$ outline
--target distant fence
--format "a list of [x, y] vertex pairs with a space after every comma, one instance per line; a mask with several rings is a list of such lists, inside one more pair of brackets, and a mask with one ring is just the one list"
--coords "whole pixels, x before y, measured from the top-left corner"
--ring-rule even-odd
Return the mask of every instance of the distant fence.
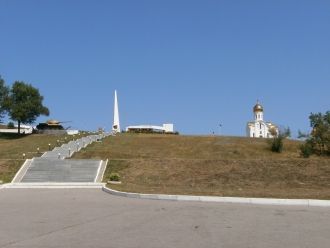
[[47, 129], [49, 130], [36, 130], [37, 133], [41, 134], [58, 135], [64, 135], [66, 134], [71, 135], [75, 135], [79, 133], [79, 130], [51, 130]]
[[[18, 129], [17, 129], [13, 128], [15, 129], [0, 129], [0, 133], [18, 133]], [[32, 134], [33, 130], [32, 128], [28, 129], [26, 129], [22, 128], [21, 130], [20, 128], [20, 133], [23, 134]]]

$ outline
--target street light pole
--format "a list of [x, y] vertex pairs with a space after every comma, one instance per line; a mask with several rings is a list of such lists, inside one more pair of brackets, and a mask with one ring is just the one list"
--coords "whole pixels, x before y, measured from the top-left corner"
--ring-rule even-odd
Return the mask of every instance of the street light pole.
[[219, 136], [221, 136], [221, 132], [222, 124], [220, 122], [219, 127]]

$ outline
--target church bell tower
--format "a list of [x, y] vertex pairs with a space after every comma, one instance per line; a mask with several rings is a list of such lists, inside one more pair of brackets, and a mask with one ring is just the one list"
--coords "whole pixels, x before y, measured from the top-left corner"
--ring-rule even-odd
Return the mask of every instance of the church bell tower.
[[263, 108], [261, 104], [260, 104], [258, 100], [256, 104], [253, 108], [254, 116], [255, 121], [263, 121]]

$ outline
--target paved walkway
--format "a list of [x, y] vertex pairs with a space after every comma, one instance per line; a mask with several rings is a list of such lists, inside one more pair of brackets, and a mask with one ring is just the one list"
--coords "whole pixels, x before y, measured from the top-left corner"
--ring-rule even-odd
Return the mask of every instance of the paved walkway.
[[29, 248], [65, 247], [78, 248], [92, 247], [123, 248], [164, 248], [172, 247], [179, 248], [199, 248], [203, 247], [212, 248], [238, 248], [242, 247], [263, 248], [287, 247], [294, 248], [308, 247], [315, 248], [328, 248], [330, 243], [330, 212], [328, 208], [276, 206], [255, 206], [240, 204], [207, 203], [133, 199], [115, 196], [105, 193], [98, 189], [33, 189], [1, 189], [0, 194], [0, 248], [22, 247]]
[[65, 144], [64, 144], [60, 147], [55, 147], [52, 151], [46, 152], [40, 157], [44, 158], [52, 158], [61, 159], [70, 158], [74, 153], [79, 151], [83, 148], [84, 148], [88, 145], [96, 141], [99, 141], [104, 138], [111, 134], [99, 134], [97, 135], [92, 135], [84, 137], [81, 138], [74, 141], [70, 141], [69, 143]]
[[71, 183], [100, 183], [102, 179], [102, 175], [105, 169], [106, 163], [101, 160], [81, 160], [65, 159], [71, 157], [76, 152], [80, 151], [81, 149], [94, 142], [98, 141], [111, 134], [100, 134], [79, 138], [81, 139], [64, 144], [60, 147], [56, 147], [51, 151], [45, 153], [39, 158], [35, 158], [26, 161], [13, 180], [12, 184], [5, 187], [21, 187], [23, 186], [30, 187], [32, 183], [43, 183], [54, 183], [61, 183], [61, 187], [64, 187], [63, 183], [68, 183], [72, 185]]

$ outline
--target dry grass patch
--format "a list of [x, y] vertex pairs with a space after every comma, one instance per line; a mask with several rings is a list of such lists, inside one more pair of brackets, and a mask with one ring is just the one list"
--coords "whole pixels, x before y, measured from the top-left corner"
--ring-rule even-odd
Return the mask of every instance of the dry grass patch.
[[124, 134], [105, 139], [102, 143], [97, 143], [77, 154], [75, 158], [87, 158], [110, 159], [104, 180], [108, 181], [108, 175], [112, 172], [118, 172], [121, 176], [122, 185], [110, 185], [115, 189], [132, 192], [205, 195], [232, 196], [259, 197], [295, 198], [309, 198], [330, 199], [330, 158], [313, 157], [309, 159], [302, 159], [299, 155], [299, 148], [300, 142], [286, 140], [283, 153], [279, 154], [271, 152], [267, 140], [233, 137], [218, 137], [176, 136]]

